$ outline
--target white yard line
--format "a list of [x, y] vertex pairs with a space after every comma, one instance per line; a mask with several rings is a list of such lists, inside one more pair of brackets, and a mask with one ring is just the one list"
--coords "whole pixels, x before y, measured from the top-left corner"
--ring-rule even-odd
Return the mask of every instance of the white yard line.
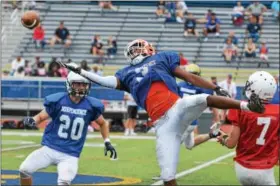
[[3, 152], [17, 150], [23, 149], [36, 147], [41, 146], [40, 144], [37, 144], [33, 145], [27, 145], [18, 147], [6, 148], [1, 150], [1, 152]]
[[[177, 174], [176, 175], [176, 179], [177, 179], [192, 173], [207, 167], [211, 165], [221, 161], [225, 159], [235, 155], [235, 152], [231, 152], [231, 153], [226, 154], [210, 161], [209, 161], [197, 166], [190, 169], [188, 169]], [[152, 184], [153, 185], [162, 185], [163, 183], [163, 181], [158, 181]]]

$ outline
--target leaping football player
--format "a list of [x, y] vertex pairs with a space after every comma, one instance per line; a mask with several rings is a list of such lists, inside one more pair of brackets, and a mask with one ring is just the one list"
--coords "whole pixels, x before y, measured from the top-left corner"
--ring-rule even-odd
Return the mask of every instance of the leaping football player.
[[42, 140], [42, 147], [34, 151], [24, 160], [19, 169], [20, 175], [20, 185], [31, 186], [32, 184], [32, 174], [38, 170], [43, 169], [53, 164], [57, 165], [58, 178], [57, 183], [59, 185], [70, 185], [77, 173], [79, 157], [84, 145], [87, 133], [88, 125], [93, 121], [100, 125], [102, 137], [103, 137], [105, 145], [105, 156], [109, 150], [111, 154], [111, 158], [115, 159], [117, 158], [117, 154], [109, 139], [109, 125], [103, 117], [104, 107], [100, 100], [88, 96], [89, 92], [90, 92], [91, 82], [83, 77], [73, 72], [70, 72], [67, 77], [66, 85], [67, 89], [67, 92], [53, 94], [46, 97], [44, 103], [45, 108], [40, 113], [33, 117], [28, 117], [24, 119], [24, 125], [32, 127], [49, 118], [51, 119], [44, 132]]
[[269, 104], [275, 93], [277, 88], [276, 82], [272, 75], [264, 71], [259, 71], [252, 74], [247, 81], [245, 88], [245, 94], [248, 99], [252, 93], [257, 94], [262, 101], [265, 102], [265, 112], [261, 114], [230, 109], [228, 115], [228, 119], [232, 122], [233, 126], [231, 133], [228, 135], [223, 132], [221, 136], [217, 137], [221, 144], [229, 148], [234, 148], [236, 145], [235, 168], [237, 177], [241, 185], [276, 185], [273, 168], [279, 160], [279, 136], [280, 132], [279, 125], [279, 105]]
[[[151, 44], [144, 40], [140, 39], [136, 39], [128, 44], [125, 50], [124, 54], [130, 65], [121, 69], [116, 72], [115, 76], [109, 76], [101, 77], [90, 72], [83, 70], [75, 63], [65, 64], [60, 64], [71, 70], [96, 83], [106, 87], [122, 90], [131, 93], [137, 104], [146, 110], [149, 116], [154, 122], [156, 133], [156, 144], [157, 158], [161, 171], [161, 177], [165, 185], [176, 185], [175, 177], [177, 166], [182, 135], [192, 121], [196, 120], [207, 107], [213, 107], [221, 109], [228, 109], [230, 108], [263, 113], [264, 107], [256, 95], [252, 96], [250, 102], [242, 102], [230, 99], [222, 96], [228, 96], [227, 92], [219, 87], [207, 81], [200, 77], [187, 72], [179, 67], [180, 63], [179, 54], [172, 52], [162, 52], [155, 54], [155, 51]], [[176, 81], [176, 77], [191, 83], [196, 86], [208, 89], [215, 91], [218, 96], [214, 96], [203, 94], [180, 98]]]

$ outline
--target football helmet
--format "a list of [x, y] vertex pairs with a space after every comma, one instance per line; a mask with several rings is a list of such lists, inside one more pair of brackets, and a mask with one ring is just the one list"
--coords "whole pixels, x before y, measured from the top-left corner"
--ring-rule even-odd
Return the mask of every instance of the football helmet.
[[195, 64], [190, 64], [186, 66], [186, 71], [193, 74], [200, 76], [201, 72], [201, 70], [199, 66]]
[[146, 41], [142, 39], [136, 39], [129, 43], [128, 44], [125, 49], [124, 52], [124, 54], [128, 61], [131, 65], [135, 65], [142, 62], [143, 59], [147, 57], [155, 54], [155, 50], [153, 46], [149, 43]]
[[[81, 98], [88, 95], [90, 91], [91, 86], [91, 82], [87, 79], [78, 74], [75, 73], [71, 71], [68, 75], [67, 78], [66, 85], [68, 93], [73, 96], [81, 97]], [[78, 85], [74, 83], [82, 83], [82, 85]]]
[[251, 96], [253, 92], [254, 93], [259, 96], [259, 97], [261, 100], [270, 101], [273, 97], [277, 89], [277, 85], [275, 80], [273, 76], [269, 73], [265, 71], [257, 71], [249, 76], [249, 78], [246, 83], [244, 89], [244, 93], [249, 100]]

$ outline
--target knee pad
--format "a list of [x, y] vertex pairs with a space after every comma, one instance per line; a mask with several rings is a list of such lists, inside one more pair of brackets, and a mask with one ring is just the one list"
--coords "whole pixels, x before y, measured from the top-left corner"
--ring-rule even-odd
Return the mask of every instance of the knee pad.
[[176, 171], [173, 170], [169, 168], [164, 168], [161, 172], [161, 179], [166, 182], [167, 181], [169, 181], [175, 179]]
[[27, 178], [31, 177], [31, 174], [26, 171], [22, 170], [19, 170], [20, 176], [22, 178]]

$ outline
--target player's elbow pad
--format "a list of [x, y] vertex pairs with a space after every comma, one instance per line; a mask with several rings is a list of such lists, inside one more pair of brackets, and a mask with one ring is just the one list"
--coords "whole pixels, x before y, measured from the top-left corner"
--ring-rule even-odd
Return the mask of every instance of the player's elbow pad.
[[93, 82], [105, 87], [112, 88], [116, 88], [117, 86], [117, 78], [114, 76], [109, 76], [103, 77], [93, 73], [83, 70], [81, 70], [81, 75], [90, 80]]

